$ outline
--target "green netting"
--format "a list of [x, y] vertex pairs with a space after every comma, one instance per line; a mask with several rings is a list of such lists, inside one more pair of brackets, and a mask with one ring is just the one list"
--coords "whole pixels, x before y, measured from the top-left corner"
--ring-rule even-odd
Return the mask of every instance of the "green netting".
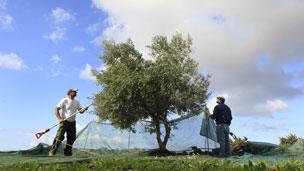
[[240, 162], [253, 161], [253, 162], [258, 161], [266, 161], [272, 163], [277, 163], [283, 161], [287, 161], [304, 160], [304, 141], [303, 139], [299, 139], [295, 144], [287, 146], [280, 146], [268, 143], [256, 142], [248, 142], [247, 149], [250, 152], [240, 156], [235, 155], [229, 158], [231, 160]]
[[[141, 151], [158, 148], [154, 134], [151, 135], [143, 131], [141, 132], [139, 128], [142, 128], [142, 125], [138, 124], [139, 131], [136, 133], [131, 133], [127, 131], [121, 131], [114, 128], [109, 124], [101, 124], [97, 122], [90, 122], [83, 130], [79, 132], [78, 137], [74, 145], [74, 157], [69, 159], [69, 161], [83, 160], [104, 157], [115, 157], [119, 156], [130, 157], [147, 156]], [[272, 148], [272, 152], [263, 153], [254, 155], [255, 154], [245, 153], [245, 155], [239, 156], [235, 155], [227, 159], [234, 162], [245, 163], [249, 161], [255, 162], [264, 161], [272, 163], [277, 163], [282, 161], [287, 162], [295, 160], [304, 160], [304, 139], [299, 139], [296, 143], [285, 148], [285, 150], [280, 150], [281, 147], [273, 148], [275, 145], [267, 143], [255, 142], [249, 142], [251, 149], [266, 151], [265, 148]], [[206, 138], [199, 135], [200, 131], [200, 126], [196, 124], [201, 123], [201, 116], [194, 116], [196, 117], [189, 118], [180, 123], [180, 129], [174, 130], [171, 138], [168, 144], [168, 149], [178, 151], [182, 150], [183, 151], [191, 150], [190, 146], [196, 146], [203, 149], [207, 149]], [[38, 146], [28, 150], [13, 152], [8, 152], [2, 154], [4, 155], [12, 155], [33, 156], [37, 157], [46, 155], [50, 147], [46, 144], [39, 144]], [[59, 161], [67, 159], [65, 158], [59, 158], [63, 156], [61, 147], [57, 156]], [[217, 145], [209, 139], [209, 148], [213, 148]], [[44, 157], [45, 161], [50, 159]]]
[[233, 156], [228, 158], [228, 160], [235, 161], [233, 162], [245, 163], [249, 161], [255, 162], [264, 161], [268, 162], [269, 163], [277, 163], [285, 161], [285, 162], [288, 161], [303, 160], [304, 158], [300, 156], [291, 156], [287, 154], [283, 154], [269, 155], [256, 155], [248, 153], [243, 154], [245, 155], [239, 156]]
[[[109, 151], [119, 154], [123, 153], [128, 155], [143, 151], [157, 149], [158, 145], [156, 139], [156, 135], [145, 132], [145, 122], [139, 122], [134, 128], [138, 131], [135, 133], [124, 130], [119, 130], [115, 128], [109, 123], [101, 123], [93, 121], [89, 123], [77, 134], [77, 138], [73, 146], [74, 155], [79, 156], [91, 156], [97, 154], [107, 155]], [[210, 134], [215, 134], [215, 129], [210, 127], [216, 127], [211, 122], [213, 120], [206, 120], [207, 117], [202, 114], [177, 120], [176, 125], [179, 129], [173, 129], [167, 145], [168, 150], [173, 151], [192, 152], [195, 146], [203, 151], [209, 151], [220, 146], [217, 143], [211, 139], [207, 138], [208, 134], [202, 134], [207, 136], [201, 136], [202, 132], [202, 128], [208, 128], [203, 131], [211, 131]], [[249, 141], [247, 151], [253, 154], [246, 153], [244, 156], [234, 156], [228, 159], [242, 162], [248, 160], [256, 161], [263, 160], [272, 162], [292, 160], [304, 159], [304, 139], [299, 139], [295, 144], [287, 147], [282, 151], [280, 148], [273, 144]], [[40, 144], [35, 148], [22, 152], [22, 155], [47, 153], [49, 148], [44, 144]]]
[[[77, 136], [77, 138], [74, 144], [74, 148], [83, 149], [106, 149], [115, 150], [138, 149], [142, 149], [146, 150], [157, 149], [158, 145], [156, 139], [156, 135], [145, 132], [145, 122], [139, 122], [135, 127], [136, 133], [129, 132], [125, 130], [119, 130], [115, 128], [110, 124], [94, 122], [94, 121], [88, 124]], [[183, 120], [179, 120], [176, 124], [178, 128], [171, 131], [171, 136], [169, 140], [167, 145], [167, 149], [171, 151], [191, 151], [194, 146], [201, 149], [204, 151], [208, 150], [210, 151], [219, 146], [216, 142], [210, 139], [205, 136], [200, 135], [202, 119], [203, 119], [202, 115], [199, 115], [188, 118], [184, 118]]]
[[208, 113], [205, 112], [202, 116], [202, 122], [201, 126], [200, 135], [208, 138], [216, 142], [217, 142], [216, 127], [215, 121], [209, 118], [209, 117]]

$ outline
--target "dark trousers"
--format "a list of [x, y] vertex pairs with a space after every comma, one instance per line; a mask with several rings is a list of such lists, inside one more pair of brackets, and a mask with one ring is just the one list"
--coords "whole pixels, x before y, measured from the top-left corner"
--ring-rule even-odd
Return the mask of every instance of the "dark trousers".
[[67, 140], [64, 149], [64, 155], [69, 156], [73, 155], [72, 154], [72, 146], [76, 138], [76, 123], [75, 121], [73, 122], [65, 121], [62, 123], [60, 123], [59, 128], [57, 132], [56, 136], [53, 142], [53, 144], [50, 151], [52, 154], [56, 154], [57, 151], [61, 143], [64, 139], [64, 134], [67, 133]]
[[220, 149], [219, 156], [224, 157], [232, 156], [231, 155], [231, 146], [229, 136], [230, 132], [229, 125], [225, 124], [220, 124], [216, 126], [216, 130], [218, 141], [220, 145]]

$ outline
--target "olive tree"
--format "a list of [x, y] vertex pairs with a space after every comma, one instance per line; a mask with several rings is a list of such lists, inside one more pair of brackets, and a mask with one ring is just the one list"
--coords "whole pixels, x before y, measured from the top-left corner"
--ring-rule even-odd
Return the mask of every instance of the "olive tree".
[[96, 72], [97, 82], [101, 89], [94, 97], [95, 107], [95, 111], [101, 120], [109, 120], [116, 128], [136, 131], [134, 126], [139, 121], [145, 120], [146, 131], [156, 134], [156, 139], [158, 143], [160, 151], [165, 151], [167, 143], [170, 137], [172, 128], [178, 128], [178, 126], [168, 118], [177, 118], [200, 113], [208, 97], [209, 75], [205, 76], [199, 73], [198, 63], [192, 57], [192, 41], [190, 37], [183, 38], [182, 34], [177, 33], [169, 40], [164, 36], [153, 36], [151, 44], [146, 47], [149, 49], [149, 60], [145, 58], [135, 47], [130, 39], [122, 43], [116, 43], [112, 41], [103, 41], [103, 55], [100, 57], [105, 66], [103, 71]]

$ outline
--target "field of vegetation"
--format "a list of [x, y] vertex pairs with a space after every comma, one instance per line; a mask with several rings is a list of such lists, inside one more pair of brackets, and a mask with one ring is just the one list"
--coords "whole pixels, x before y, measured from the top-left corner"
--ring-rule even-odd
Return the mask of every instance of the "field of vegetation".
[[204, 155], [175, 156], [161, 157], [127, 155], [121, 154], [123, 155], [106, 154], [99, 157], [90, 157], [80, 156], [66, 157], [59, 155], [54, 157], [36, 156], [25, 156], [14, 154], [4, 154], [0, 154], [0, 170], [11, 171], [19, 170], [22, 171], [27, 170], [32, 171], [36, 171], [59, 170], [69, 171], [109, 170], [119, 170], [123, 171], [126, 170], [131, 171], [140, 170], [163, 171], [183, 170], [198, 171], [204, 170], [205, 171], [211, 170], [224, 171], [240, 171], [244, 170], [257, 171], [269, 170], [274, 171], [300, 171], [304, 170], [304, 160], [300, 158], [287, 158], [283, 156], [275, 158], [270, 156], [266, 157], [251, 155], [245, 155], [241, 157], [231, 157], [227, 159], [212, 157]]

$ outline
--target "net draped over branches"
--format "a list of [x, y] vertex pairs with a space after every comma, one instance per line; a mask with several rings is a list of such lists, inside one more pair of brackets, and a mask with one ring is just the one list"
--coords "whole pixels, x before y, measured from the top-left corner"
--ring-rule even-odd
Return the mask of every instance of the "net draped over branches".
[[[138, 122], [135, 127], [137, 131], [135, 132], [125, 130], [121, 130], [116, 128], [108, 123], [101, 123], [94, 121], [92, 121], [78, 133], [77, 138], [74, 144], [74, 148], [83, 149], [92, 149], [121, 150], [135, 149], [150, 150], [158, 148], [158, 144], [155, 137], [155, 134], [151, 134], [145, 131], [145, 126], [142, 122]], [[169, 151], [184, 151], [191, 150], [191, 147], [195, 147], [200, 148], [204, 151], [210, 151], [219, 146], [216, 142], [210, 139], [205, 136], [200, 135], [201, 130], [201, 126], [202, 120], [204, 115], [203, 114], [176, 121], [176, 124], [178, 124], [178, 129], [172, 129], [172, 135], [169, 139], [167, 147]]]

